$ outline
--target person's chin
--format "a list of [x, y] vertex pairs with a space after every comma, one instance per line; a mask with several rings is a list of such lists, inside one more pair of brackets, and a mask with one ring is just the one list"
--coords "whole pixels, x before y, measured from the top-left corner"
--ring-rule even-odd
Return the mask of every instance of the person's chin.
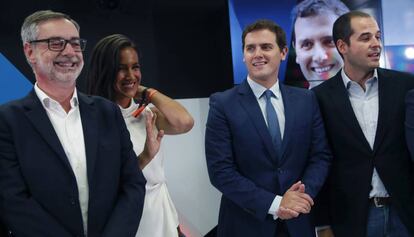
[[333, 68], [332, 70], [325, 72], [324, 73], [319, 75], [318, 78], [319, 80], [324, 81], [329, 79], [336, 75], [337, 71], [338, 72], [340, 68]]
[[323, 81], [327, 79], [327, 75], [324, 75], [329, 73], [327, 72], [323, 73], [323, 74], [319, 74], [319, 73], [314, 72], [306, 78], [307, 81], [311, 83], [321, 81]]
[[379, 61], [374, 61], [370, 63], [370, 67], [373, 69], [378, 68], [380, 65]]
[[263, 71], [255, 71], [257, 72], [253, 72], [249, 74], [252, 79], [263, 80], [261, 79], [266, 78], [267, 73]]
[[53, 78], [57, 81], [69, 83], [70, 82], [75, 82], [77, 78], [78, 74], [76, 73], [67, 73], [69, 72], [64, 73], [58, 72], [56, 72], [52, 74], [51, 78]]

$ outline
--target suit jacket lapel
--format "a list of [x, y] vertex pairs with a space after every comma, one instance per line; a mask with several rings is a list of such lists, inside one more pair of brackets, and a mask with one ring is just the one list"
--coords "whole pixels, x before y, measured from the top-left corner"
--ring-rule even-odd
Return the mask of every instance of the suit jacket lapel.
[[273, 163], [277, 161], [277, 156], [276, 151], [272, 142], [272, 139], [269, 132], [261, 110], [256, 98], [253, 92], [247, 82], [248, 81], [244, 81], [239, 87], [239, 95], [240, 95], [239, 99], [242, 106], [246, 112], [249, 116], [251, 121], [256, 129], [269, 153]]
[[379, 92], [378, 93], [379, 109], [376, 133], [374, 145], [374, 152], [377, 150], [384, 138], [386, 128], [389, 123], [390, 114], [395, 114], [391, 111], [396, 107], [394, 101], [396, 97], [392, 95], [401, 91], [397, 88], [397, 84], [392, 82], [392, 78], [387, 77], [386, 72], [382, 71], [381, 69], [377, 69], [378, 75], [378, 88]]
[[88, 180], [91, 184], [93, 173], [97, 158], [98, 142], [99, 135], [98, 130], [99, 118], [95, 107], [92, 100], [85, 95], [78, 92], [79, 103], [79, 107], [80, 111], [84, 137], [87, 167]]
[[284, 155], [288, 146], [289, 140], [290, 142], [293, 126], [294, 126], [296, 117], [294, 101], [295, 101], [294, 96], [291, 92], [288, 87], [285, 86], [279, 82], [279, 86], [281, 91], [284, 107], [285, 123], [284, 135], [283, 136], [281, 149], [279, 159], [279, 166], [283, 163], [285, 159]]
[[[330, 83], [330, 90], [329, 88], [330, 97], [335, 105], [334, 107], [338, 109], [335, 111], [339, 115], [335, 117], [342, 119], [341, 123], [342, 122], [348, 125], [349, 129], [354, 135], [356, 141], [362, 141], [362, 145], [367, 149], [371, 150], [370, 146], [368, 142], [365, 137], [353, 110], [349, 97], [348, 92], [342, 80], [341, 71], [339, 71], [336, 76], [330, 79], [328, 83]], [[340, 136], [340, 134], [337, 135]]]
[[68, 169], [72, 170], [70, 164], [62, 146], [59, 139], [49, 118], [42, 104], [36, 94], [34, 90], [32, 90], [27, 97], [23, 100], [23, 106], [26, 110], [25, 113], [28, 119], [50, 147], [57, 155]]

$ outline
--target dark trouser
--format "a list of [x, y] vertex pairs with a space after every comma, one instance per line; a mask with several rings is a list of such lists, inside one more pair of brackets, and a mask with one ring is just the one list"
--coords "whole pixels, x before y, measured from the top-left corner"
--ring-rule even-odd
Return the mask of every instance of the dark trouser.
[[276, 221], [277, 223], [277, 227], [275, 237], [290, 237], [290, 236], [287, 229], [285, 222], [282, 220], [278, 219]]
[[367, 237], [410, 237], [410, 235], [404, 224], [401, 221], [396, 211], [389, 202], [381, 203], [375, 202], [370, 198], [370, 203], [368, 216], [367, 229]]

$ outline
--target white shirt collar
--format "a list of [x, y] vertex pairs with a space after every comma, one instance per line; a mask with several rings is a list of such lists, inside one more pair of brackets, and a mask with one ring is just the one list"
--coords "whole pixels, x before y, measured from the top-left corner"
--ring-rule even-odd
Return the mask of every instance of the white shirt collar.
[[[346, 89], [349, 89], [350, 85], [350, 84], [352, 81], [346, 74], [343, 68], [342, 67], [341, 74], [344, 85]], [[376, 80], [377, 81], [378, 77], [377, 69], [374, 69], [374, 71], [373, 75], [369, 80], [368, 78], [367, 82], [372, 82], [373, 84]], [[371, 80], [371, 79], [375, 79], [375, 80]]]
[[[248, 76], [247, 77], [247, 81], [253, 92], [256, 98], [259, 99], [267, 89], [268, 88], [266, 88], [253, 80]], [[272, 91], [276, 98], [280, 99], [281, 97], [281, 93], [279, 85], [279, 79], [277, 79], [276, 83], [268, 90]]]
[[[51, 106], [51, 104], [60, 105], [57, 101], [51, 98], [41, 89], [39, 87], [37, 83], [37, 81], [34, 86], [34, 88], [35, 92], [42, 104], [45, 108], [50, 108]], [[78, 102], [77, 89], [75, 88], [71, 99], [70, 100], [71, 107], [74, 108], [78, 106]]]

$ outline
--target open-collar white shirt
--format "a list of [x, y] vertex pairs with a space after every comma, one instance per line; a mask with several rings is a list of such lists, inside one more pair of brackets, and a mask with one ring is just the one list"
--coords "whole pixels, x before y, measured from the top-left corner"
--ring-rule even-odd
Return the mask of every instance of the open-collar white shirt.
[[[365, 90], [356, 82], [352, 81], [346, 74], [342, 68], [341, 75], [346, 89], [347, 89], [350, 102], [361, 129], [372, 150], [373, 150], [377, 128], [379, 109], [379, 102], [378, 75], [376, 68], [374, 71], [373, 77], [369, 78], [365, 83]], [[376, 197], [388, 197], [389, 195], [377, 172], [376, 168], [374, 167], [371, 184], [372, 188], [369, 195], [369, 198]]]
[[80, 206], [82, 215], [85, 234], [86, 236], [87, 230], [88, 204], [89, 198], [89, 190], [87, 174], [87, 168], [85, 148], [84, 137], [80, 111], [79, 106], [77, 92], [75, 87], [72, 98], [70, 99], [71, 109], [67, 113], [57, 101], [51, 98], [35, 83], [34, 89], [37, 96], [41, 102], [59, 139], [70, 164], [76, 179], [78, 189]]

